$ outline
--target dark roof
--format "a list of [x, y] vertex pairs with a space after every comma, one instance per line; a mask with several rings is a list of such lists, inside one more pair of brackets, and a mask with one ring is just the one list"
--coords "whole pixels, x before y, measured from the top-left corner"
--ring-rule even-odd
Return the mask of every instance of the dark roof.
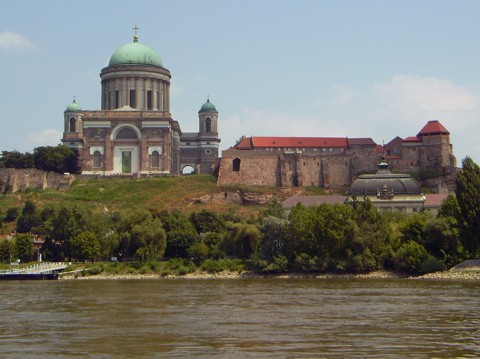
[[350, 188], [350, 195], [359, 196], [369, 195], [374, 196], [384, 189], [388, 189], [389, 191], [393, 191], [393, 195], [420, 194], [421, 192], [421, 187], [409, 174], [395, 174], [390, 171], [386, 162], [381, 162], [379, 165], [379, 169], [376, 174], [368, 174], [359, 176], [353, 183]]
[[373, 140], [372, 138], [348, 138], [348, 144], [352, 146], [363, 146], [367, 145], [371, 146], [375, 146], [377, 145]]
[[345, 203], [346, 197], [339, 195], [324, 195], [320, 196], [293, 196], [288, 198], [282, 202], [282, 205], [285, 210], [289, 210], [294, 207], [297, 203], [301, 203], [306, 207], [323, 204], [334, 204]]

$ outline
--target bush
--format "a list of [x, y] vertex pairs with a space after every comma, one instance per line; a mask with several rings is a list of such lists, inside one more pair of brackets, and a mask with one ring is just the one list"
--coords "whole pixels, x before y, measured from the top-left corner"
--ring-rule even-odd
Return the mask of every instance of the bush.
[[446, 265], [443, 261], [432, 256], [428, 256], [424, 261], [422, 264], [421, 269], [423, 273], [429, 273], [433, 272], [442, 271], [446, 269]]
[[428, 254], [425, 248], [421, 245], [412, 240], [402, 244], [402, 245], [397, 252], [394, 259], [395, 267], [398, 271], [410, 273], [415, 274], [422, 273], [422, 266], [428, 257]]
[[18, 216], [19, 212], [19, 208], [17, 207], [11, 207], [9, 208], [8, 208], [4, 219], [6, 223], [7, 222], [12, 222], [16, 220]]
[[[104, 270], [103, 264], [102, 266], [101, 264], [89, 268], [83, 271], [82, 271], [82, 275], [85, 275], [85, 274], [90, 275], [97, 275], [103, 272]], [[84, 274], [83, 273], [84, 271], [86, 273]]]

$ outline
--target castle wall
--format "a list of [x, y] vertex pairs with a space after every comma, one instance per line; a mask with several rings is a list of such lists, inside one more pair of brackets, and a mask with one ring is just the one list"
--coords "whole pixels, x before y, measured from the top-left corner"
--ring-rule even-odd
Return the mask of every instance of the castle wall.
[[47, 188], [60, 189], [68, 188], [73, 180], [74, 176], [70, 175], [59, 174], [52, 172], [47, 172], [35, 169], [24, 169], [0, 168], [0, 193], [5, 193], [9, 194], [19, 192], [23, 192], [29, 189], [38, 189], [42, 190]]
[[[223, 152], [219, 171], [218, 184], [223, 185], [245, 184], [256, 185], [283, 186], [287, 187], [296, 186], [309, 186], [327, 188], [337, 188], [350, 185], [357, 174], [366, 171], [375, 171], [378, 165], [379, 155], [374, 147], [365, 147], [346, 151], [345, 153], [329, 154], [322, 155], [318, 154], [313, 155], [309, 153], [283, 153], [258, 150], [253, 151], [245, 150], [236, 150], [230, 149]], [[234, 159], [241, 162], [238, 171], [234, 170]]]

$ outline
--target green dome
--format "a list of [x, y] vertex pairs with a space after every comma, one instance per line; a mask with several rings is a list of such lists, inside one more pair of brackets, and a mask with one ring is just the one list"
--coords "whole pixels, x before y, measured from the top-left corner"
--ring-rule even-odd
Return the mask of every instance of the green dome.
[[213, 103], [210, 102], [208, 98], [207, 101], [207, 102], [203, 104], [199, 112], [217, 111]]
[[82, 110], [81, 106], [77, 103], [76, 104], [76, 100], [73, 100], [73, 102], [67, 106], [65, 112], [78, 112], [82, 111]]
[[148, 46], [138, 42], [133, 42], [124, 45], [120, 47], [115, 51], [111, 57], [109, 62], [109, 66], [124, 65], [151, 65], [163, 67], [160, 57], [156, 54], [154, 50]]

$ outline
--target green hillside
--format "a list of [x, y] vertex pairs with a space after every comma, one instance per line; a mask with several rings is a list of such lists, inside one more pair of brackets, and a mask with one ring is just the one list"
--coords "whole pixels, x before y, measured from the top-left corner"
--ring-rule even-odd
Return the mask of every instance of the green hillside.
[[[49, 189], [43, 190], [28, 190], [24, 193], [17, 193], [9, 195], [0, 194], [0, 213], [4, 215], [9, 207], [22, 207], [25, 201], [32, 201], [40, 208], [50, 204], [64, 202], [88, 204], [95, 210], [121, 211], [136, 208], [144, 208], [150, 210], [179, 210], [186, 213], [205, 209], [247, 216], [254, 215], [258, 212], [260, 206], [251, 204], [247, 206], [223, 199], [222, 194], [226, 192], [264, 194], [271, 195], [280, 200], [297, 193], [308, 194], [316, 194], [323, 193], [318, 189], [283, 188], [260, 186], [217, 186], [215, 177], [208, 175], [192, 175], [188, 176], [179, 176], [148, 178], [107, 178], [75, 180], [68, 190], [62, 191]], [[205, 201], [195, 200], [201, 198]], [[215, 195], [215, 199], [211, 199]]]

